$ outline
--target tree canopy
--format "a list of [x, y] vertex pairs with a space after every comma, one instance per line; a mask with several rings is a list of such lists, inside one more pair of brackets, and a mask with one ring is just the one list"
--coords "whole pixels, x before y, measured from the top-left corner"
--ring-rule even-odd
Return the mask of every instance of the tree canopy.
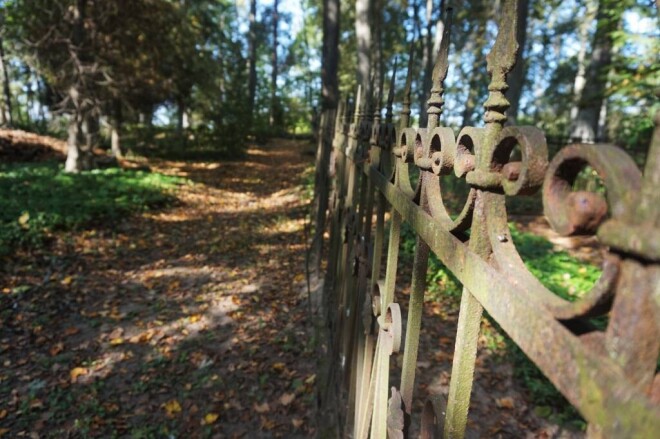
[[[414, 54], [413, 90], [419, 91], [412, 115], [423, 122], [431, 69], [450, 1], [385, 2], [373, 0], [362, 2], [297, 0], [237, 3], [226, 0], [5, 0], [0, 2], [3, 69], [2, 123], [55, 132], [68, 126], [70, 144], [79, 145], [81, 157], [113, 134], [113, 152], [120, 154], [119, 134], [126, 134], [129, 149], [137, 137], [143, 145], [160, 128], [171, 127], [183, 152], [202, 143], [224, 155], [240, 153], [245, 140], [289, 132], [311, 132], [322, 109], [321, 95], [329, 96], [331, 108], [338, 102], [336, 88], [344, 99], [354, 97], [359, 79], [375, 87], [393, 70], [396, 57], [400, 71], [410, 53]], [[524, 45], [512, 108], [519, 122], [541, 126], [556, 143], [586, 135], [592, 140], [609, 140], [641, 154], [651, 134], [651, 109], [659, 71], [657, 11], [650, 2], [594, 0], [526, 0], [523, 32], [517, 37]], [[487, 82], [484, 60], [495, 38], [497, 11], [485, 0], [470, 0], [453, 4], [454, 33], [450, 49], [450, 68], [447, 83], [446, 123], [451, 126], [480, 123]], [[403, 75], [399, 74], [396, 91], [401, 94]], [[99, 121], [102, 137], [97, 136]]]

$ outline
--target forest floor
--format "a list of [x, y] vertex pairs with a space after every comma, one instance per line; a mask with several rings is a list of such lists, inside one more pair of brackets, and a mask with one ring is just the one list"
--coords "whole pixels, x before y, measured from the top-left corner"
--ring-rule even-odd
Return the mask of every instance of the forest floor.
[[193, 182], [176, 190], [177, 201], [173, 207], [124, 219], [114, 224], [100, 224], [79, 233], [56, 237], [50, 248], [13, 257], [0, 269], [0, 359], [0, 436], [7, 437], [274, 437], [310, 437], [314, 428], [315, 351], [304, 279], [304, 231], [307, 209], [301, 178], [313, 159], [300, 142], [280, 141], [274, 145], [249, 149], [245, 160], [215, 164], [192, 162], [148, 162], [153, 171], [182, 176]]
[[[217, 163], [148, 161], [151, 170], [185, 178], [192, 182], [177, 188], [175, 205], [56, 237], [47, 248], [14, 255], [3, 262], [0, 277], [0, 437], [250, 437], [314, 437], [316, 430], [316, 339], [306, 291], [305, 262], [306, 225], [309, 199], [302, 182], [314, 159], [310, 142], [282, 140], [249, 148], [245, 160]], [[571, 433], [538, 417], [513, 375], [511, 363], [493, 357], [482, 339], [468, 428], [474, 437], [573, 437]], [[418, 364], [418, 404], [422, 404], [427, 394], [447, 391], [458, 309], [428, 301]], [[398, 294], [405, 300], [409, 268], [402, 267]]]

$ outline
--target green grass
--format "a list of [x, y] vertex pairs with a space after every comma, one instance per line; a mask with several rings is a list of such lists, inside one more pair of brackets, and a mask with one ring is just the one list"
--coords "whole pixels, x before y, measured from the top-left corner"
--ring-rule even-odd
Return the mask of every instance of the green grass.
[[[513, 240], [527, 268], [543, 285], [562, 298], [573, 301], [585, 295], [601, 275], [601, 268], [578, 260], [564, 251], [556, 251], [545, 238], [517, 230], [511, 223], [510, 228]], [[555, 422], [583, 429], [586, 425], [578, 413], [556, 389], [536, 366], [499, 327], [493, 319], [486, 315], [487, 322], [484, 326], [483, 333], [487, 342], [487, 348], [502, 358], [510, 358], [513, 364], [515, 376], [528, 391], [536, 413]], [[461, 297], [462, 287], [457, 278], [431, 253], [427, 275], [427, 296], [432, 300], [442, 300], [457, 307]], [[414, 253], [415, 239], [414, 233], [408, 224], [404, 223], [402, 230], [402, 256], [411, 260]], [[595, 321], [594, 324], [602, 326], [603, 321]]]
[[115, 168], [84, 172], [77, 174], [65, 174], [60, 165], [53, 163], [21, 163], [0, 166], [0, 256], [10, 254], [19, 247], [28, 248], [39, 246], [54, 231], [72, 231], [88, 226], [93, 222], [100, 221], [108, 223], [123, 218], [128, 214], [140, 212], [168, 204], [174, 199], [171, 192], [177, 185], [185, 183], [184, 179], [153, 173]]

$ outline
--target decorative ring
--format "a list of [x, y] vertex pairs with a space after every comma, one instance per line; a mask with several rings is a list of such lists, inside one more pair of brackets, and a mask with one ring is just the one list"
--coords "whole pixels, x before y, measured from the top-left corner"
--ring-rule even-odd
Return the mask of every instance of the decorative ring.
[[[610, 144], [574, 144], [565, 147], [556, 155], [550, 164], [545, 177], [543, 188], [543, 198], [544, 212], [553, 229], [562, 235], [594, 234], [607, 215], [608, 205], [612, 219], [624, 216], [628, 206], [641, 188], [641, 173], [634, 162], [622, 149]], [[591, 166], [603, 181], [606, 188], [607, 203], [602, 195], [590, 192], [571, 190], [578, 175], [587, 165]]]
[[[548, 151], [545, 137], [542, 131], [534, 127], [527, 126], [519, 127], [508, 126], [503, 129], [500, 135], [496, 146], [492, 153], [491, 162], [491, 171], [501, 173], [501, 186], [505, 193], [510, 196], [521, 195], [530, 195], [536, 193], [542, 185], [548, 165]], [[510, 154], [518, 144], [522, 156], [521, 161], [510, 161]]]

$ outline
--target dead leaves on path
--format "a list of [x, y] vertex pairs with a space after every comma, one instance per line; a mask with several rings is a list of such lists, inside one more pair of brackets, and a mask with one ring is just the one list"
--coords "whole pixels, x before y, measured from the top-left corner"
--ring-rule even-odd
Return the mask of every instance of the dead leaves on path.
[[305, 206], [299, 195], [299, 176], [306, 163], [298, 146], [290, 150], [270, 147], [248, 156], [254, 162], [211, 165], [168, 162], [169, 172], [182, 173], [199, 184], [180, 187], [178, 206], [162, 212], [151, 212], [113, 225], [57, 238], [48, 253], [12, 262], [6, 272], [0, 272], [3, 288], [0, 297], [0, 320], [0, 351], [3, 361], [0, 385], [10, 390], [8, 398], [0, 399], [0, 418], [7, 437], [35, 434], [109, 436], [163, 436], [196, 437], [209, 432], [225, 437], [246, 436], [261, 429], [275, 436], [313, 435], [315, 352], [306, 331], [307, 305], [299, 290], [303, 282]]

